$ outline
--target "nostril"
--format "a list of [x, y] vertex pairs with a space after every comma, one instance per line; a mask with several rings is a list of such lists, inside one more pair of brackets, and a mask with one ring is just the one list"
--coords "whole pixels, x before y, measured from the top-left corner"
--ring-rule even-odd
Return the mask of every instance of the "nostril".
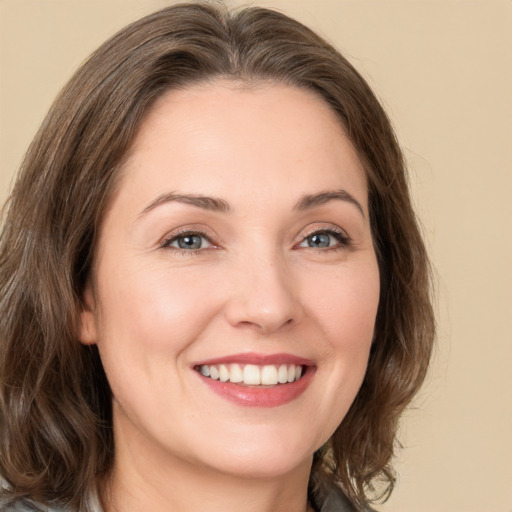
[[268, 335], [276, 332], [285, 327], [289, 327], [300, 320], [302, 313], [301, 303], [294, 289], [294, 280], [289, 277], [285, 271], [277, 269], [274, 264], [269, 271], [268, 264], [266, 269], [255, 275], [256, 270], [249, 270], [238, 278], [231, 289], [232, 294], [225, 303], [225, 315], [230, 324], [237, 327], [257, 329], [261, 333]]

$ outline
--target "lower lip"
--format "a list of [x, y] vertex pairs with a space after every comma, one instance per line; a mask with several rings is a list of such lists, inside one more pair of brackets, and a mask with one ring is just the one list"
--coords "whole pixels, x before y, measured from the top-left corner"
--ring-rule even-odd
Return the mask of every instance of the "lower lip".
[[264, 407], [268, 408], [281, 406], [290, 402], [299, 397], [306, 389], [312, 381], [315, 371], [313, 367], [308, 367], [302, 377], [298, 380], [292, 383], [280, 384], [273, 386], [246, 386], [212, 379], [197, 373], [203, 382], [213, 391], [224, 398], [239, 405], [253, 407]]

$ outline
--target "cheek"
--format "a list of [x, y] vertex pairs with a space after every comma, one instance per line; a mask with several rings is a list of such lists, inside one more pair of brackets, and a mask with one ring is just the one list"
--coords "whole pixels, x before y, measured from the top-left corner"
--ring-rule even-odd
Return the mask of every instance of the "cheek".
[[335, 273], [330, 269], [329, 275], [316, 272], [315, 279], [309, 278], [303, 282], [309, 291], [308, 304], [308, 316], [314, 320], [313, 324], [318, 329], [311, 331], [313, 335], [321, 335], [323, 343], [318, 343], [320, 353], [316, 379], [318, 386], [318, 398], [315, 405], [317, 440], [318, 447], [324, 443], [341, 423], [358, 393], [365, 375], [373, 336], [380, 291], [378, 267], [372, 258], [360, 265], [341, 265]]
[[[99, 330], [98, 349], [114, 396], [121, 409], [132, 418], [138, 417], [140, 411], [152, 410], [156, 412], [172, 407], [164, 397], [158, 395], [154, 390], [171, 389], [180, 389], [180, 376], [188, 369], [186, 351], [195, 343], [218, 310], [217, 301], [207, 292], [210, 285], [206, 279], [198, 279], [197, 272], [184, 270], [176, 272], [170, 270], [167, 265], [149, 263], [139, 264], [119, 261], [117, 265], [108, 265], [109, 272], [98, 273], [97, 279], [101, 301], [99, 309]], [[178, 408], [180, 394], [173, 396], [173, 402]]]
[[109, 313], [102, 316], [101, 324], [104, 337], [111, 343], [115, 340], [121, 341], [126, 349], [129, 344], [134, 348], [138, 346], [143, 350], [148, 348], [166, 350], [177, 350], [193, 340], [200, 331], [204, 321], [216, 312], [215, 300], [209, 300], [208, 283], [192, 271], [172, 272], [161, 264], [132, 266], [129, 273], [123, 271], [123, 266], [119, 265], [111, 274], [102, 277], [100, 295], [102, 299], [101, 310]]
[[309, 302], [312, 316], [316, 317], [316, 324], [322, 328], [325, 341], [324, 352], [327, 385], [331, 390], [333, 396], [342, 396], [345, 402], [350, 402], [354, 399], [365, 374], [370, 350], [374, 335], [375, 321], [379, 302], [380, 288], [379, 271], [374, 257], [360, 263], [342, 268], [329, 279], [325, 278], [315, 286]]
[[326, 337], [329, 341], [332, 349], [345, 350], [347, 355], [360, 353], [364, 354], [368, 351], [372, 341], [379, 299], [380, 289], [379, 274], [376, 262], [370, 260], [366, 265], [354, 266], [349, 269], [341, 269], [338, 273], [327, 276], [320, 280], [317, 274], [315, 282], [311, 282], [308, 286], [310, 290], [308, 304], [311, 314], [326, 331]]

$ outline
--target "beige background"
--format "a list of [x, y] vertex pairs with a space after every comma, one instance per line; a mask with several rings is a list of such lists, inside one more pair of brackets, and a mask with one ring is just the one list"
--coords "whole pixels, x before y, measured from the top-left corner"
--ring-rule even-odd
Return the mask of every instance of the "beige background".
[[[439, 276], [439, 328], [438, 347], [428, 384], [405, 420], [401, 435], [405, 447], [398, 460], [400, 479], [394, 496], [379, 510], [399, 512], [512, 512], [512, 189], [512, 1], [414, 1], [272, 0], [257, 3], [278, 8], [306, 22], [338, 46], [366, 76], [389, 111], [410, 162], [414, 194]], [[24, 151], [54, 97], [74, 69], [98, 45], [122, 25], [170, 2], [155, 0], [0, 0], [0, 200], [5, 200], [12, 177]]]

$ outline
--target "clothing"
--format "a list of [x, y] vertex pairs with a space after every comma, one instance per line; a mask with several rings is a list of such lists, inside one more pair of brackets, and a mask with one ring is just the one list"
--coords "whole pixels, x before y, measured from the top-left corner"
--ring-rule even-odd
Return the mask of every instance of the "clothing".
[[[4, 498], [0, 498], [0, 512], [73, 512], [73, 510], [67, 507], [46, 505], [38, 503], [28, 499], [20, 499], [13, 502]], [[88, 500], [89, 510], [91, 512], [103, 512], [96, 494], [89, 496]]]
[[355, 509], [345, 496], [339, 489], [335, 488], [328, 495], [324, 501], [320, 509], [320, 512], [355, 512]]
[[[332, 487], [326, 494], [318, 499], [321, 503], [316, 504], [318, 512], [355, 512], [355, 510], [348, 500], [338, 488]], [[70, 508], [55, 507], [38, 504], [26, 499], [18, 500], [14, 503], [0, 499], [0, 512], [73, 512]], [[93, 496], [90, 499], [90, 512], [103, 512], [97, 497]]]

